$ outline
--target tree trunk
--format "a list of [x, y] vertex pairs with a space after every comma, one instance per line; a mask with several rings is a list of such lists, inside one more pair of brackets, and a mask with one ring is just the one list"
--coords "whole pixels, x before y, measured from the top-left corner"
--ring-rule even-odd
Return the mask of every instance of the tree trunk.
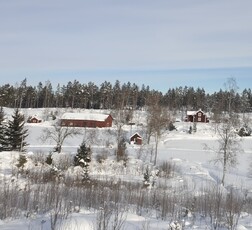
[[225, 178], [227, 169], [227, 158], [226, 153], [224, 153], [223, 166], [223, 173], [221, 183], [224, 187]]
[[157, 133], [155, 136], [155, 155], [154, 162], [154, 166], [156, 166], [157, 160], [157, 153], [158, 149], [157, 151], [158, 147], [158, 143], [159, 139]]

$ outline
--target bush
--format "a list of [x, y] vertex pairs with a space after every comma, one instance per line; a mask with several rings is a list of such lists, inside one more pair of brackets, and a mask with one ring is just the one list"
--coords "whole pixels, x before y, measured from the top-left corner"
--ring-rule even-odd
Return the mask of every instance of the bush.
[[19, 169], [23, 169], [24, 166], [27, 161], [27, 159], [25, 155], [24, 154], [20, 154], [19, 156], [18, 163], [16, 165]]
[[108, 152], [104, 150], [102, 153], [96, 155], [96, 161], [101, 164], [102, 163], [108, 158]]
[[192, 126], [190, 126], [188, 132], [190, 134], [192, 134]]
[[118, 161], [122, 161], [120, 160], [124, 161], [125, 165], [126, 164], [128, 160], [128, 156], [126, 150], [127, 149], [125, 140], [123, 139], [120, 140], [117, 150], [116, 151], [117, 162]]
[[168, 130], [171, 131], [176, 130], [176, 128], [172, 122], [170, 122], [168, 126]]
[[245, 126], [243, 127], [241, 127], [238, 131], [238, 135], [242, 137], [245, 136], [250, 136], [251, 134], [251, 129]]
[[174, 175], [175, 169], [175, 164], [168, 161], [166, 161], [162, 162], [159, 166], [159, 176], [162, 177], [166, 178], [170, 178]]
[[53, 162], [52, 155], [50, 152], [49, 154], [46, 158], [45, 163], [49, 165], [52, 165], [52, 160]]
[[[62, 171], [66, 170], [72, 166], [73, 166], [73, 156], [66, 153], [53, 153], [52, 156], [52, 165], [57, 168], [57, 169]], [[50, 160], [50, 157], [49, 158]]]
[[37, 164], [41, 163], [43, 164], [46, 160], [46, 156], [44, 152], [39, 152], [41, 151], [34, 153], [29, 155], [30, 159], [33, 161], [35, 165], [39, 165]]

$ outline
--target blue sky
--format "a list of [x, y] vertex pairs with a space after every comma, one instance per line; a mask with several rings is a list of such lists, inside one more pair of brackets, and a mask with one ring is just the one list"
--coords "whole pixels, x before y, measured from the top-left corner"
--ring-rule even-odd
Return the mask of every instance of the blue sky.
[[9, 1], [0, 1], [0, 84], [13, 84], [27, 78], [29, 84], [36, 85], [39, 81], [44, 82], [49, 80], [54, 84], [59, 83], [64, 84], [75, 79], [83, 83], [92, 82], [99, 84], [106, 80], [113, 83], [117, 79], [123, 82], [134, 82], [141, 86], [143, 84], [164, 92], [173, 87], [186, 86], [201, 87], [210, 92], [217, 91], [222, 88], [227, 78], [234, 77], [241, 89], [251, 87], [252, 65], [252, 13], [252, 0], [246, 0], [154, 0], [129, 0], [125, 1], [113, 0], [49, 0], [40, 1], [28, 0], [13, 0]]

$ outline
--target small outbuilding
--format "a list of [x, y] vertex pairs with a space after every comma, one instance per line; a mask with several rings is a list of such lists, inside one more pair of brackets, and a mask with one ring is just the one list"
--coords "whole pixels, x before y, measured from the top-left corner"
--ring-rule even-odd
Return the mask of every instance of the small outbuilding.
[[61, 126], [83, 127], [96, 128], [96, 127], [100, 128], [105, 127], [111, 127], [112, 125], [113, 118], [112, 117], [110, 114], [104, 114], [86, 113], [66, 113], [62, 115], [61, 120]]
[[30, 116], [27, 121], [29, 123], [41, 123], [42, 121], [42, 119], [37, 116]]
[[201, 110], [197, 110], [199, 111], [187, 111], [187, 113], [185, 121], [190, 122], [197, 122], [208, 123], [209, 121], [208, 117], [207, 117], [206, 113], [205, 113]]
[[142, 145], [142, 138], [139, 133], [135, 132], [137, 133], [135, 133], [132, 135], [131, 135], [130, 139], [130, 143], [138, 145]]

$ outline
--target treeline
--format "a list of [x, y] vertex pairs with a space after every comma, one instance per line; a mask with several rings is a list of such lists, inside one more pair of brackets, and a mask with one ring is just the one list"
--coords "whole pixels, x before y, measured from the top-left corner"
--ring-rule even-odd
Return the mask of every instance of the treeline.
[[204, 88], [183, 87], [171, 88], [165, 93], [155, 90], [151, 90], [149, 86], [145, 86], [144, 84], [140, 87], [134, 83], [122, 83], [117, 79], [114, 84], [106, 81], [98, 86], [92, 82], [82, 83], [76, 80], [70, 81], [65, 85], [58, 84], [54, 90], [50, 81], [46, 81], [45, 83], [39, 82], [37, 86], [32, 86], [27, 84], [27, 79], [25, 79], [15, 86], [8, 84], [0, 86], [0, 106], [16, 108], [21, 108], [64, 107], [95, 109], [114, 109], [125, 108], [140, 109], [152, 103], [154, 98], [159, 100], [160, 105], [169, 107], [172, 110], [196, 110], [200, 108], [206, 111], [227, 111], [230, 107], [230, 98], [232, 98], [232, 109], [236, 112], [247, 112], [251, 111], [252, 105], [252, 93], [250, 88], [242, 90], [242, 93], [233, 92], [229, 90], [220, 90], [211, 94], [205, 92]]

